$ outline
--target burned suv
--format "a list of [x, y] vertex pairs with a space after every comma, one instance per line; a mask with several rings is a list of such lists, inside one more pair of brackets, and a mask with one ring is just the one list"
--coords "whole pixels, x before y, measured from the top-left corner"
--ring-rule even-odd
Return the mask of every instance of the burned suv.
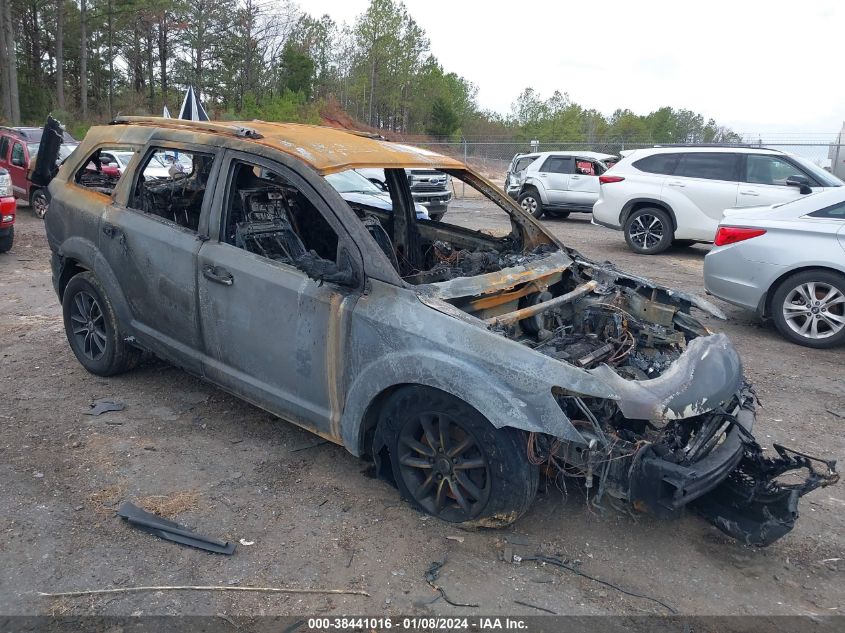
[[[691, 503], [722, 530], [751, 544], [766, 545], [791, 530], [800, 495], [836, 480], [834, 465], [778, 446], [776, 458], [765, 458], [751, 433], [756, 402], [735, 348], [724, 334], [713, 334], [691, 314], [693, 308], [721, 317], [706, 301], [590, 261], [562, 244], [495, 186], [452, 158], [337, 129], [261, 122], [219, 123], [122, 116], [109, 126], [94, 127], [49, 184], [52, 202], [45, 224], [69, 344], [82, 366], [105, 377], [132, 369], [146, 350], [254, 404], [375, 461], [377, 471], [418, 508], [444, 520], [468, 525], [503, 526], [527, 511], [537, 491], [540, 473], [581, 478], [593, 505], [613, 496], [637, 510], [671, 518]], [[405, 169], [436, 169], [476, 189], [506, 219], [496, 234], [418, 219]], [[393, 211], [343, 198], [323, 177], [363, 166], [383, 168]], [[119, 178], [97, 170], [101, 152], [121, 150], [134, 154]], [[149, 167], [162, 151], [179, 156], [180, 165], [163, 178]], [[774, 478], [799, 467], [807, 472], [800, 483], [784, 485]]]

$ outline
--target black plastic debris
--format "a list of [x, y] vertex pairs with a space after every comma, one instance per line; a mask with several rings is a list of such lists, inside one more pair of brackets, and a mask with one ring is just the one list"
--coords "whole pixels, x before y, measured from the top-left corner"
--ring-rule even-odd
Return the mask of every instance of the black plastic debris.
[[160, 538], [212, 552], [230, 555], [234, 553], [236, 545], [230, 542], [222, 541], [199, 535], [176, 523], [159, 517], [140, 508], [129, 502], [124, 502], [117, 511], [119, 516], [133, 525]]
[[118, 411], [123, 411], [126, 405], [122, 402], [106, 398], [102, 398], [92, 402], [89, 410], [84, 412], [86, 415], [98, 416], [105, 412]]

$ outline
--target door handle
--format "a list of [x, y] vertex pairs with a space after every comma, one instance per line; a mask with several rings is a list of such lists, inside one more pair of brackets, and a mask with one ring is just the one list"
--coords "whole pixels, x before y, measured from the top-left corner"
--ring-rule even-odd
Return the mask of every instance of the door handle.
[[203, 276], [211, 281], [224, 285], [229, 286], [233, 285], [234, 278], [228, 271], [223, 268], [210, 265], [205, 265], [202, 270]]
[[758, 192], [754, 190], [745, 190], [743, 191], [739, 191], [740, 195], [753, 196], [759, 196]]
[[683, 182], [679, 181], [671, 181], [667, 183], [667, 185], [671, 186], [680, 187], [682, 188], [686, 186]]

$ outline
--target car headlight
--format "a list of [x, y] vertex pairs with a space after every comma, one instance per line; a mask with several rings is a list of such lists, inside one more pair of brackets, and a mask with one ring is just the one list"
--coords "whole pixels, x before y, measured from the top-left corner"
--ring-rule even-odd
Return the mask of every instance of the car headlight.
[[13, 195], [12, 190], [12, 185], [11, 176], [7, 173], [0, 175], [0, 197], [7, 197]]

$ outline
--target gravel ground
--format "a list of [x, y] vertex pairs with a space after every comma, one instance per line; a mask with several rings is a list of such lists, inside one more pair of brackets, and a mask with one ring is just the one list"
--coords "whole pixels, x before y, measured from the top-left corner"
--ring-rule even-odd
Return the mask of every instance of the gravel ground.
[[[106, 380], [86, 373], [74, 358], [64, 337], [60, 308], [51, 287], [47, 247], [41, 223], [24, 207], [19, 209], [16, 246], [0, 258], [0, 371], [6, 402], [0, 411], [5, 434], [0, 443], [0, 614], [316, 614], [541, 614], [523, 602], [559, 613], [576, 615], [666, 613], [664, 608], [554, 567], [502, 562], [502, 554], [544, 552], [569, 559], [584, 572], [665, 602], [683, 614], [838, 614], [845, 606], [845, 520], [845, 487], [835, 486], [804, 497], [796, 530], [770, 548], [759, 550], [739, 545], [692, 515], [670, 523], [609, 509], [602, 515], [585, 508], [583, 488], [570, 484], [566, 494], [552, 486], [543, 488], [530, 512], [509, 530], [462, 531], [412, 510], [390, 486], [372, 477], [371, 468], [343, 450], [164, 364], [153, 361], [126, 375]], [[736, 343], [763, 403], [755, 432], [763, 445], [779, 441], [816, 455], [845, 456], [841, 419], [828, 411], [845, 412], [844, 350], [821, 351], [792, 346], [748, 314], [723, 304], [730, 318], [725, 324], [708, 318], [708, 326], [727, 332]], [[703, 245], [679, 249], [651, 259], [630, 254], [618, 233], [590, 225], [588, 215], [545, 222], [552, 231], [586, 255], [688, 291], [702, 293]], [[230, 558], [167, 543], [131, 528], [114, 516], [116, 506], [128, 498], [208, 535], [247, 542]], [[35, 592], [177, 584], [364, 589], [370, 596], [163, 592], [60, 599], [38, 597]], [[446, 219], [475, 228], [504, 228], [501, 216], [472, 200], [455, 201]], [[453, 601], [480, 605], [476, 608], [450, 606], [426, 583], [424, 575], [434, 561], [446, 559], [438, 582]], [[103, 396], [122, 401], [126, 409], [94, 417], [83, 414], [92, 400]]]

